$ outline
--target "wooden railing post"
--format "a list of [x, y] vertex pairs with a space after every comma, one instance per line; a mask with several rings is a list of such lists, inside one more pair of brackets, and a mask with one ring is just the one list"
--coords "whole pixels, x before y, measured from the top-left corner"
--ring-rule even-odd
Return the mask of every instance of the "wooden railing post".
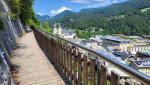
[[68, 79], [69, 74], [68, 70], [69, 72], [69, 67], [68, 63], [69, 65], [68, 56], [69, 58], [68, 53], [68, 49], [67, 45], [65, 49], [66, 57], [66, 76]]
[[97, 85], [101, 85], [101, 81], [100, 83], [101, 77], [101, 63], [97, 61]]
[[90, 59], [90, 85], [95, 85], [95, 59]]
[[111, 73], [111, 85], [119, 85], [120, 83], [120, 76], [116, 73], [113, 71]]
[[66, 50], [66, 46], [64, 46], [64, 73], [67, 77], [67, 61], [66, 58], [67, 60], [67, 55], [65, 54], [67, 54]]
[[63, 65], [63, 72], [65, 72], [65, 51], [64, 50], [65, 46], [63, 44], [62, 47], [62, 53]]
[[70, 72], [70, 52], [69, 54], [70, 50], [70, 47], [68, 45], [67, 50], [67, 77], [69, 80]]
[[71, 48], [70, 47], [69, 53], [70, 51], [69, 55], [70, 53], [70, 80], [72, 83], [72, 78], [73, 80], [72, 75], [72, 68], [73, 64], [72, 66], [73, 60], [72, 59], [73, 55], [72, 57], [73, 53], [73, 52]]
[[107, 85], [107, 67], [103, 65], [101, 65], [101, 73], [100, 71], [101, 75], [100, 74], [101, 78], [100, 77], [101, 81], [100, 79], [101, 84], [99, 85]]
[[59, 56], [58, 54], [59, 58], [58, 57], [59, 60], [59, 67], [61, 70], [61, 44], [59, 42], [59, 54], [58, 52]]
[[61, 69], [63, 72], [63, 44], [61, 42], [61, 56], [60, 54], [61, 58], [60, 56], [61, 62]]
[[87, 64], [87, 56], [84, 56], [83, 61], [84, 65], [83, 68], [83, 72], [84, 76], [83, 74], [84, 81], [83, 79], [84, 82], [84, 85], [88, 85], [88, 72], [87, 67], [88, 69]]
[[77, 85], [77, 54], [76, 50], [73, 50], [74, 63], [74, 85]]
[[81, 54], [82, 53], [78, 52], [78, 85], [82, 85], [82, 61], [81, 58], [82, 60]]

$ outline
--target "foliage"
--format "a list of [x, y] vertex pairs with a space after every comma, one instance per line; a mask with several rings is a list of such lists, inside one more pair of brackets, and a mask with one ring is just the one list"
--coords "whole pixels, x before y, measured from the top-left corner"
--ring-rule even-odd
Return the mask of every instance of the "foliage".
[[20, 0], [9, 0], [8, 2], [11, 9], [12, 9], [12, 13], [15, 13], [13, 14], [18, 15], [20, 12]]
[[28, 25], [32, 27], [39, 28], [40, 28], [40, 22], [35, 22], [35, 21], [31, 19], [28, 21]]
[[16, 15], [15, 14], [10, 12], [11, 13], [6, 14], [13, 20], [17, 19], [16, 18]]
[[43, 26], [43, 30], [49, 33], [52, 33], [52, 28], [50, 28], [49, 23], [48, 21], [45, 21]]
[[140, 12], [139, 13], [139, 14], [134, 13], [130, 14], [126, 14], [124, 18], [116, 19], [115, 18], [110, 20], [109, 23], [108, 22], [106, 28], [105, 26], [104, 34], [118, 34], [133, 35], [149, 35], [150, 33], [150, 17], [149, 19], [150, 15], [150, 10], [148, 10], [148, 11], [144, 13]]
[[0, 30], [3, 30], [4, 29], [4, 25], [2, 21], [0, 19]]
[[35, 18], [35, 16], [34, 12], [32, 8], [33, 2], [35, 0], [9, 0], [8, 3], [12, 11], [13, 12], [8, 14], [11, 18], [12, 19], [14, 20], [16, 17], [16, 16], [20, 15], [19, 16], [24, 25], [30, 25], [34, 23], [35, 24], [39, 23], [38, 22]]
[[77, 35], [77, 37], [87, 39], [91, 37], [94, 37], [96, 35], [102, 34], [101, 31], [98, 31], [94, 32], [96, 31], [84, 30], [80, 30], [76, 29], [75, 32]]
[[32, 8], [33, 0], [20, 0], [20, 15], [19, 13], [20, 18], [23, 23], [24, 24], [28, 24], [30, 19], [33, 19], [35, 15], [34, 16], [34, 12]]

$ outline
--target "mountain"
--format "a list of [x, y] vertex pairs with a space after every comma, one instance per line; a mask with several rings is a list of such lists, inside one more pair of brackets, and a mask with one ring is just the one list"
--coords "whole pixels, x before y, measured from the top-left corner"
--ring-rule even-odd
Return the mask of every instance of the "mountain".
[[[94, 34], [116, 34], [135, 35], [145, 35], [150, 34], [150, 8], [149, 10], [150, 4], [150, 0], [129, 0], [129, 1], [122, 3], [116, 3], [110, 6], [105, 7], [101, 8], [96, 8], [84, 9], [77, 13], [75, 12], [69, 11], [65, 11], [53, 17], [54, 18], [50, 20], [50, 23], [51, 25], [56, 22], [60, 22], [65, 28], [74, 29], [77, 33], [79, 36], [84, 34], [84, 36], [89, 36], [89, 37]], [[93, 30], [95, 30], [95, 33], [93, 33]], [[102, 29], [103, 31], [100, 30]]]
[[67, 10], [53, 17], [47, 16], [49, 15], [42, 16], [37, 14], [36, 16], [38, 20], [42, 23], [46, 20], [49, 20], [51, 23], [58, 22], [64, 23], [65, 21], [65, 23], [76, 19], [82, 18], [97, 17], [109, 17], [121, 15], [131, 12], [136, 11], [140, 9], [141, 9], [145, 8], [150, 7], [150, 0], [129, 0], [129, 1], [122, 3], [116, 3], [110, 6], [99, 8], [94, 8], [84, 9], [77, 13], [72, 11]]
[[56, 19], [59, 19], [67, 16], [71, 18], [75, 18], [77, 13], [76, 12], [72, 12], [72, 11], [67, 10], [65, 11], [64, 11], [61, 13], [53, 17]]
[[93, 14], [96, 15], [98, 14], [105, 17], [109, 17], [119, 15], [124, 14], [130, 11], [134, 11], [145, 8], [150, 7], [150, 0], [129, 0], [129, 1], [122, 3], [117, 3], [113, 4], [110, 6], [105, 7], [101, 8], [97, 8], [85, 9], [81, 10], [79, 13], [82, 17], [86, 15], [87, 16], [92, 14], [93, 16]]
[[38, 14], [35, 15], [36, 17], [41, 23], [41, 24], [45, 23], [43, 22], [47, 20], [49, 21], [53, 19], [53, 18], [47, 15], [44, 15], [42, 16]]
[[150, 7], [150, 0], [129, 0], [129, 1], [122, 3], [116, 3], [110, 6], [99, 8], [94, 8], [84, 9], [77, 13], [76, 12], [68, 11], [68, 10], [61, 13], [53, 17], [53, 21], [52, 19], [51, 22], [58, 22], [65, 23], [71, 21], [69, 20], [74, 20], [74, 21], [78, 19], [79, 19], [95, 18], [96, 19], [98, 17], [111, 17], [125, 14], [131, 12], [136, 12], [137, 10], [145, 8]]

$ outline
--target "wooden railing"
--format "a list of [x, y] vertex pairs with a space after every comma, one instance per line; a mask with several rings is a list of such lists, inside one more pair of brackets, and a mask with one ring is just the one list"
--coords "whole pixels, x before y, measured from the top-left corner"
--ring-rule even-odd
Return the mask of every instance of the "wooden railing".
[[[73, 85], [137, 85], [136, 83], [139, 82], [141, 83], [139, 85], [150, 85], [150, 77], [147, 76], [142, 73], [135, 70], [126, 65], [123, 64], [117, 61], [112, 59], [108, 56], [103, 55], [98, 52], [75, 43], [62, 38], [57, 36], [51, 35], [46, 34], [46, 33], [36, 29], [33, 29], [36, 39], [40, 47], [47, 56], [50, 61], [54, 64], [58, 66], [59, 68], [71, 83]], [[111, 64], [116, 67], [130, 76], [130, 77], [121, 81], [122, 78], [121, 78], [120, 74], [113, 71], [111, 71], [111, 74], [108, 74], [108, 69], [105, 64], [99, 61], [107, 62]], [[81, 49], [88, 52], [88, 53], [92, 54], [92, 57], [79, 51], [78, 49]], [[131, 79], [135, 81], [134, 83], [130, 81], [126, 81]], [[98, 59], [100, 58], [101, 60]]]

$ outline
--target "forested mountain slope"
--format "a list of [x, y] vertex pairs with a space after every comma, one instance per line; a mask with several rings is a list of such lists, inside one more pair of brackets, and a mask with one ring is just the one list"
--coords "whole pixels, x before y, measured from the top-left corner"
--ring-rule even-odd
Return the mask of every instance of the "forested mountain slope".
[[[98, 8], [84, 9], [77, 13], [70, 11], [65, 11], [58, 15], [54, 17], [53, 18], [50, 22], [51, 25], [56, 22], [60, 22], [65, 28], [74, 29], [76, 30], [77, 34], [83, 34], [83, 31], [87, 31], [94, 30], [100, 34], [118, 34], [135, 35], [139, 35], [150, 34], [150, 10], [148, 9], [145, 11], [140, 11], [143, 9], [148, 8], [150, 7], [150, 0], [129, 0], [129, 1], [122, 3], [113, 4], [113, 5], [101, 8]], [[95, 33], [89, 33], [89, 34], [85, 36], [89, 36]], [[103, 29], [103, 31], [100, 30]]]

